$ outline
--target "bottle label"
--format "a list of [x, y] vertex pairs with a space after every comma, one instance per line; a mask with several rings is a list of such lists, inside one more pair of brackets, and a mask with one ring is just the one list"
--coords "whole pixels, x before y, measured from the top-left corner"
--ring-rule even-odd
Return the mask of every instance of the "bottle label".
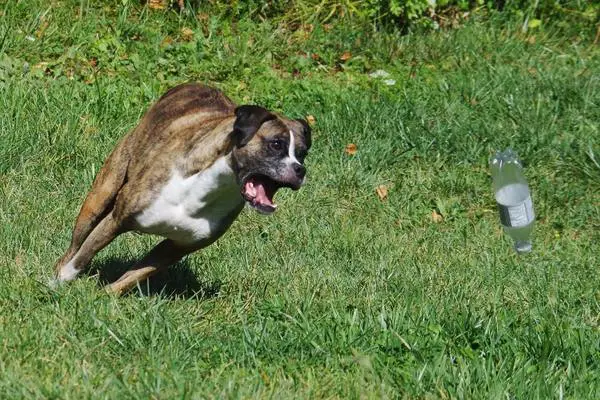
[[505, 226], [510, 227], [521, 227], [529, 225], [535, 218], [531, 196], [528, 196], [523, 203], [513, 206], [508, 206], [497, 203], [500, 214], [501, 223]]

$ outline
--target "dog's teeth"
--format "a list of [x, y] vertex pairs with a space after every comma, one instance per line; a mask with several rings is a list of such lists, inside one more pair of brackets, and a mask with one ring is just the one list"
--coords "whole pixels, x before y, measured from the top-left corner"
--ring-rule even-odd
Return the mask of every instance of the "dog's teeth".
[[246, 183], [245, 190], [246, 194], [247, 194], [251, 197], [256, 197], [257, 193], [256, 187], [254, 186], [253, 182], [249, 181]]

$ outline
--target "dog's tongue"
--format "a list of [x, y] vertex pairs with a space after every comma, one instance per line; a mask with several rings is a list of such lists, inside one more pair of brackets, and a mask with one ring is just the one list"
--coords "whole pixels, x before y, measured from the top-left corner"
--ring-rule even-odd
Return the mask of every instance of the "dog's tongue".
[[277, 206], [273, 202], [273, 198], [275, 191], [273, 187], [267, 183], [255, 178], [251, 178], [245, 183], [244, 188], [244, 192], [248, 198], [250, 198], [253, 204], [261, 209], [261, 210], [269, 212], [274, 211]]
[[268, 191], [266, 185], [261, 182], [255, 182], [254, 185], [256, 192], [255, 200], [259, 203], [263, 205], [275, 206], [272, 200], [273, 194]]

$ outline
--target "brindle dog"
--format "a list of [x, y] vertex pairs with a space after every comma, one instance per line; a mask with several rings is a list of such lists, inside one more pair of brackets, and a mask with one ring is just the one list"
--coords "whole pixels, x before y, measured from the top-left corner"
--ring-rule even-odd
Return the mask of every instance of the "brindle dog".
[[70, 247], [56, 265], [56, 282], [71, 281], [86, 267], [95, 255], [118, 235], [130, 231], [159, 235], [165, 238], [131, 269], [109, 287], [112, 292], [123, 293], [141, 281], [177, 262], [188, 254], [210, 245], [226, 231], [247, 203], [262, 213], [271, 214], [276, 208], [272, 198], [279, 188], [286, 187], [296, 190], [303, 184], [305, 175], [304, 159], [311, 145], [311, 131], [305, 120], [287, 118], [255, 105], [237, 106], [217, 89], [197, 84], [184, 84], [168, 91], [145, 115], [137, 127], [123, 138], [107, 159], [95, 179], [76, 220]]

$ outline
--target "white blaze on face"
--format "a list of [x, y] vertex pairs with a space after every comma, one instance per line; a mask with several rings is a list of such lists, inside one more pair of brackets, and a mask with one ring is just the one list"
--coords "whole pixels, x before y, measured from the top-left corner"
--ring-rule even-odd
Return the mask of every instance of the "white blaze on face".
[[290, 138], [288, 151], [287, 164], [290, 165], [297, 164], [301, 164], [297, 159], [295, 156], [295, 140], [293, 132], [290, 129], [289, 134], [290, 132]]

